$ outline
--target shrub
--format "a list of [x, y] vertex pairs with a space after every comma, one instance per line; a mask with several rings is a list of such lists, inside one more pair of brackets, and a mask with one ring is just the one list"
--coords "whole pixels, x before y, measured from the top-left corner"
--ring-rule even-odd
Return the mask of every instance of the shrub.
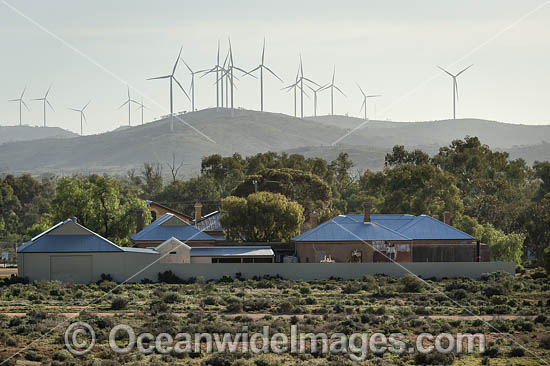
[[494, 358], [498, 356], [499, 352], [499, 349], [495, 346], [490, 346], [492, 347], [488, 347], [482, 354], [482, 355], [490, 358]]
[[219, 353], [213, 355], [207, 359], [202, 362], [201, 365], [206, 366], [231, 366], [237, 359], [241, 358], [241, 355], [237, 353]]
[[311, 288], [307, 286], [304, 286], [300, 288], [300, 293], [303, 295], [311, 294]]
[[206, 296], [203, 300], [203, 304], [206, 305], [214, 305], [218, 304], [219, 299], [217, 297], [209, 295], [210, 296]]
[[317, 299], [314, 297], [310, 296], [305, 299], [305, 303], [308, 305], [313, 305], [317, 303]]
[[525, 351], [523, 348], [519, 347], [515, 347], [510, 350], [509, 355], [511, 357], [522, 357], [525, 355]]
[[295, 307], [294, 306], [291, 302], [287, 301], [283, 301], [285, 302], [280, 303], [278, 307], [278, 312], [281, 313], [285, 314], [292, 313], [295, 311]]
[[111, 303], [111, 309], [115, 310], [119, 310], [124, 309], [127, 307], [128, 301], [126, 298], [120, 297], [114, 297]]
[[503, 284], [495, 282], [493, 282], [484, 287], [483, 292], [483, 293], [486, 297], [491, 298], [492, 296], [501, 295], [507, 295], [508, 291]]
[[362, 290], [362, 288], [361, 284], [355, 281], [353, 281], [345, 284], [342, 288], [343, 293], [348, 294], [353, 294], [358, 292]]
[[232, 313], [237, 313], [242, 311], [243, 310], [243, 306], [242, 302], [239, 298], [235, 297], [231, 297], [226, 300], [227, 305], [226, 306], [226, 311]]
[[43, 359], [43, 356], [39, 354], [33, 350], [29, 350], [25, 355], [25, 358], [30, 361], [39, 362]]
[[416, 293], [421, 292], [424, 288], [424, 282], [418, 277], [414, 275], [410, 274], [407, 275], [401, 278], [400, 282], [403, 287], [403, 291], [406, 292]]
[[182, 298], [181, 297], [177, 292], [167, 292], [163, 297], [163, 301], [166, 303], [172, 304], [178, 302], [180, 302]]
[[545, 335], [540, 339], [539, 343], [540, 347], [544, 349], [550, 349], [550, 335]]
[[55, 352], [54, 352], [52, 356], [52, 359], [58, 361], [64, 361], [71, 357], [70, 353], [65, 350], [60, 350]]

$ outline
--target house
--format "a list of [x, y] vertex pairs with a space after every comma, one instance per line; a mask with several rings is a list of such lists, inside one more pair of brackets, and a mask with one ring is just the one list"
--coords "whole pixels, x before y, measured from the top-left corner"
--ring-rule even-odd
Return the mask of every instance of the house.
[[176, 215], [171, 213], [166, 213], [142, 230], [130, 236], [135, 248], [142, 248], [155, 247], [160, 244], [173, 237], [185, 243], [190, 246], [207, 246], [217, 241], [212, 237], [196, 228], [195, 226]]
[[389, 214], [370, 214], [370, 209], [367, 205], [363, 214], [340, 215], [294, 238], [298, 258], [300, 262], [313, 262], [318, 263], [322, 261], [347, 262], [385, 262], [389, 261], [406, 262], [462, 262], [479, 260], [484, 261], [489, 261], [489, 246], [477, 242], [475, 238], [455, 228], [450, 225], [450, 213], [445, 213], [443, 222], [427, 215]]
[[57, 280], [65, 282], [87, 283], [97, 281], [102, 273], [113, 273], [119, 270], [124, 270], [125, 263], [132, 263], [145, 266], [158, 258], [158, 254], [154, 250], [146, 249], [120, 247], [108, 240], [79, 224], [75, 218], [71, 218], [57, 224], [18, 247], [17, 251], [18, 263], [18, 276], [27, 277], [32, 280]]
[[175, 238], [171, 238], [154, 248], [161, 256], [160, 263], [272, 263], [274, 260], [274, 253], [270, 246], [206, 246], [192, 247]]
[[194, 218], [185, 214], [156, 202], [149, 200], [145, 200], [146, 204], [150, 212], [153, 221], [168, 213], [172, 214], [178, 217], [184, 221], [191, 224]]
[[213, 238], [218, 241], [223, 241], [225, 240], [223, 228], [219, 220], [220, 215], [220, 211], [218, 210], [204, 216], [196, 215], [196, 217], [200, 217], [198, 221], [193, 221], [194, 226], [199, 230], [207, 234]]

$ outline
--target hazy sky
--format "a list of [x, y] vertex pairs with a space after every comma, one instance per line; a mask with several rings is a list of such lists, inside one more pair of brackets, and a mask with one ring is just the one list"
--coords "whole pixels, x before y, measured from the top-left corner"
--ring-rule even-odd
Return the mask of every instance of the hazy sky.
[[[80, 108], [91, 99], [85, 133], [96, 133], [127, 124], [127, 109], [116, 110], [125, 99], [127, 81], [136, 100], [142, 97], [151, 110], [145, 112], [146, 122], [168, 112], [168, 81], [145, 81], [149, 77], [169, 74], [180, 47], [187, 62], [196, 69], [212, 67], [215, 63], [216, 43], [221, 39], [223, 56], [227, 50], [227, 36], [231, 37], [236, 65], [249, 70], [259, 64], [262, 41], [266, 36], [266, 64], [285, 80], [284, 85], [272, 77], [266, 77], [265, 110], [293, 114], [292, 95], [279, 89], [294, 80], [300, 52], [303, 58], [305, 75], [323, 85], [331, 79], [332, 67], [336, 64], [336, 82], [348, 97], [335, 96], [335, 113], [358, 116], [362, 100], [356, 82], [370, 93], [383, 94], [376, 102], [376, 118], [403, 121], [432, 120], [450, 118], [452, 111], [451, 79], [434, 67], [439, 64], [455, 72], [473, 63], [473, 67], [459, 78], [458, 117], [475, 117], [514, 123], [549, 124], [550, 118], [550, 3], [495, 38], [502, 31], [544, 2], [540, 0], [430, 1], [285, 1], [87, 1], [6, 1], [118, 77], [111, 75], [14, 11], [0, 0], [0, 125], [18, 124], [18, 104], [6, 100], [17, 98], [27, 84], [26, 99], [31, 111], [22, 113], [24, 124], [39, 125], [42, 120], [42, 104], [27, 99], [41, 97], [49, 85], [53, 83], [50, 99], [56, 112], [49, 112], [49, 124], [79, 132], [79, 116], [66, 108]], [[259, 81], [245, 77], [237, 85], [235, 104], [244, 108], [259, 109]], [[215, 107], [214, 77], [197, 80], [196, 108]], [[175, 91], [176, 111], [190, 110], [190, 104], [180, 91]], [[319, 95], [319, 114], [330, 113], [329, 93]], [[191, 79], [181, 63], [176, 76], [187, 88]], [[132, 124], [140, 123], [140, 113], [133, 111]], [[306, 99], [306, 113], [312, 115], [312, 102]], [[375, 106], [371, 102], [368, 115], [373, 119]]]

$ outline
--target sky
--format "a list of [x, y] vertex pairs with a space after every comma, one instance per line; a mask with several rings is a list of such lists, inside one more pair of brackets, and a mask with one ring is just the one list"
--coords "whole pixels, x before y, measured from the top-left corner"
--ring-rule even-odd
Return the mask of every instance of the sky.
[[[214, 67], [218, 39], [221, 44], [222, 59], [227, 52], [228, 36], [232, 43], [235, 65], [249, 71], [260, 63], [262, 40], [266, 38], [266, 64], [285, 81], [265, 76], [265, 111], [293, 114], [293, 95], [280, 89], [294, 81], [300, 55], [303, 59], [304, 75], [320, 84], [329, 83], [335, 66], [335, 82], [347, 96], [335, 95], [335, 114], [359, 116], [362, 99], [357, 84], [370, 94], [382, 94], [381, 98], [369, 99], [368, 116], [373, 119], [401, 121], [425, 121], [452, 118], [452, 79], [435, 67], [439, 64], [454, 73], [471, 64], [475, 65], [459, 77], [458, 118], [480, 118], [512, 123], [550, 124], [550, 0], [423, 1], [399, 0], [377, 1], [354, 0], [278, 1], [122, 1], [0, 0], [0, 125], [19, 124], [19, 104], [7, 100], [18, 98], [26, 85], [25, 100], [31, 111], [23, 110], [23, 124], [42, 125], [42, 103], [28, 99], [42, 97], [48, 87], [53, 85], [49, 97], [55, 111], [48, 111], [48, 125], [79, 132], [80, 116], [67, 108], [81, 108], [91, 100], [86, 112], [88, 124], [84, 126], [84, 134], [100, 133], [128, 124], [127, 108], [117, 109], [125, 101], [127, 84], [134, 99], [144, 101], [146, 123], [169, 113], [169, 88], [167, 80], [145, 80], [151, 77], [169, 74], [181, 46], [182, 56], [191, 67], [198, 70]], [[259, 110], [259, 80], [244, 76], [236, 83], [235, 106]], [[214, 76], [196, 79], [196, 109], [216, 106]], [[189, 111], [191, 107], [181, 90], [174, 89], [175, 111]], [[319, 94], [318, 115], [330, 113], [330, 94]], [[191, 78], [184, 65], [180, 63], [175, 76], [188, 89]], [[132, 106], [132, 125], [141, 124], [141, 114]], [[305, 114], [313, 115], [313, 101], [306, 98]]]

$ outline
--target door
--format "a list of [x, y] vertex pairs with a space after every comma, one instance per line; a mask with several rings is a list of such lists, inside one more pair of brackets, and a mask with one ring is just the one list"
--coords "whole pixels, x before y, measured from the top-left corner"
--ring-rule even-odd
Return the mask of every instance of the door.
[[92, 255], [69, 255], [67, 256], [50, 256], [50, 280], [58, 280], [63, 282], [82, 283], [88, 283], [92, 282]]

